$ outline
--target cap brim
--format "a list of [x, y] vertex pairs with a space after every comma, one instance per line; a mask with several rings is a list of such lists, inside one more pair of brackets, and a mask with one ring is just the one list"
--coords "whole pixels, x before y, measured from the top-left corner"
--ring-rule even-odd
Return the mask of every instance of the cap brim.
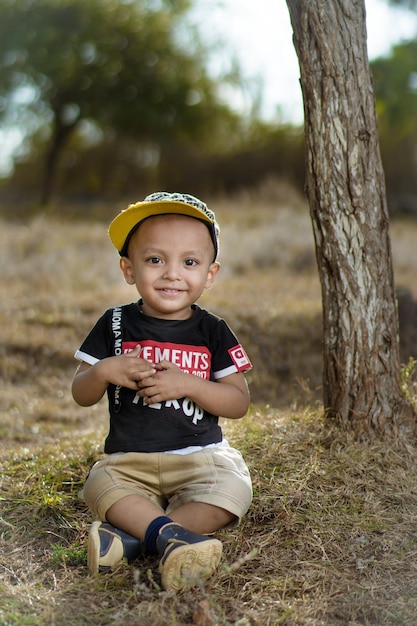
[[147, 218], [152, 216], [166, 214], [178, 214], [187, 216], [202, 220], [212, 225], [213, 223], [204, 212], [191, 205], [182, 202], [172, 201], [162, 201], [158, 202], [140, 202], [131, 205], [114, 218], [109, 227], [108, 232], [110, 238], [113, 244], [120, 253], [123, 249], [127, 239], [134, 227]]

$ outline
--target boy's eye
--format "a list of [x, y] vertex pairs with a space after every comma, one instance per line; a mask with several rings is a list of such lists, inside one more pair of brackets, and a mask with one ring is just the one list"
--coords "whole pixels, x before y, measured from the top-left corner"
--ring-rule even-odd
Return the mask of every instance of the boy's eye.
[[197, 261], [193, 259], [186, 259], [185, 261], [185, 265], [191, 267], [197, 265]]
[[153, 264], [157, 264], [161, 263], [161, 259], [158, 257], [150, 257], [148, 260], [149, 263]]

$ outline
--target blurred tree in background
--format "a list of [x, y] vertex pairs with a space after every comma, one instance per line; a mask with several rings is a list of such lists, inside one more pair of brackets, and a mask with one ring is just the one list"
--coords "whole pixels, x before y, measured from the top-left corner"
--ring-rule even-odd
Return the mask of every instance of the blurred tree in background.
[[272, 127], [255, 119], [243, 119], [224, 103], [220, 95], [222, 80], [239, 84], [240, 76], [234, 65], [227, 75], [216, 79], [210, 77], [206, 68], [210, 53], [201, 43], [186, 19], [192, 0], [88, 0], [0, 0], [0, 118], [6, 126], [20, 126], [26, 141], [7, 187], [32, 197], [41, 190], [41, 204], [49, 203], [56, 189], [72, 198], [111, 197], [134, 193], [145, 193], [161, 185], [165, 188], [185, 188], [196, 193], [231, 190], [279, 172], [303, 185], [303, 139], [301, 129]]
[[165, 1], [71, 0], [0, 0], [0, 51], [1, 65], [0, 82], [1, 112], [4, 120], [23, 124], [26, 134], [31, 174], [39, 179], [39, 157], [45, 149], [41, 202], [49, 202], [54, 188], [59, 160], [67, 148], [71, 148], [65, 157], [74, 163], [84, 150], [100, 146], [98, 158], [107, 162], [103, 169], [111, 169], [110, 160], [146, 166], [158, 160], [165, 145], [177, 142], [212, 143], [227, 133], [230, 140], [237, 128], [238, 118], [219, 100], [216, 83], [209, 78], [205, 66], [206, 54], [191, 30], [185, 28], [183, 19], [190, 3], [186, 0]]

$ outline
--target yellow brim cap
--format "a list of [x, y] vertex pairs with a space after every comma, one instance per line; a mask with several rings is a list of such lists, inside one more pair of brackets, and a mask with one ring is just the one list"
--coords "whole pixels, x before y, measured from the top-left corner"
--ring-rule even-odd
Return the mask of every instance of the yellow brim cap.
[[130, 238], [137, 226], [144, 220], [152, 216], [166, 214], [178, 214], [183, 215], [201, 220], [207, 223], [213, 241], [216, 257], [218, 250], [218, 244], [219, 228], [216, 221], [214, 213], [208, 208], [206, 204], [197, 198], [188, 194], [161, 192], [156, 192], [146, 197], [144, 201], [138, 202], [130, 205], [114, 218], [109, 227], [108, 234], [113, 244], [123, 257], [126, 253], [127, 245]]

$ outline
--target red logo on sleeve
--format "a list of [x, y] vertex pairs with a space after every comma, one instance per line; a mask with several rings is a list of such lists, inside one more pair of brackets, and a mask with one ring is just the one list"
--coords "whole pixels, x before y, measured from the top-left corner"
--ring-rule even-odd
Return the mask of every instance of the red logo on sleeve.
[[238, 371], [241, 372], [251, 369], [252, 365], [246, 353], [241, 345], [238, 345], [228, 350], [230, 356]]

